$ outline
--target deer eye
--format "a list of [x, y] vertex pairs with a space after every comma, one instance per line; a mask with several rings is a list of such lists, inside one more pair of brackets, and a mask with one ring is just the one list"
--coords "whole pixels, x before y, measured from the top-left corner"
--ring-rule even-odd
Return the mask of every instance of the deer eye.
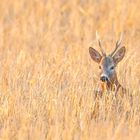
[[109, 69], [114, 70], [114, 66], [113, 66]]

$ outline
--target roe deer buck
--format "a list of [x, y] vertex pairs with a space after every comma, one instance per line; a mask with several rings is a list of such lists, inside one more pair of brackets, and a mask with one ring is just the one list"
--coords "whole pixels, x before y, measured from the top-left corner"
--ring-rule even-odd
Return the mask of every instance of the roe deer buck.
[[121, 33], [120, 39], [116, 42], [116, 46], [112, 53], [111, 53], [108, 55], [107, 56], [103, 49], [101, 45], [101, 42], [97, 33], [96, 31], [96, 37], [98, 41], [101, 53], [102, 53], [102, 55], [97, 51], [94, 48], [90, 47], [89, 50], [90, 55], [93, 60], [99, 64], [99, 68], [101, 72], [100, 75], [101, 84], [100, 85], [100, 91], [95, 91], [101, 94], [106, 90], [109, 91], [114, 91], [116, 96], [119, 89], [121, 89], [123, 94], [126, 90], [121, 85], [118, 81], [117, 76], [115, 69], [117, 65], [123, 58], [126, 50], [124, 46], [122, 47], [118, 50], [119, 46], [120, 47], [122, 39], [122, 35]]

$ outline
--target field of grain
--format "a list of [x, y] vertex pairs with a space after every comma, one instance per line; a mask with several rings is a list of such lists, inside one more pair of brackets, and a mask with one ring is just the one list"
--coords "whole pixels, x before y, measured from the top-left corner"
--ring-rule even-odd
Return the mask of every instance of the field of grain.
[[[127, 0], [123, 1], [119, 0], [42, 0], [2, 0], [0, 6], [0, 140], [127, 140], [139, 140], [140, 136], [140, 47], [140, 0]], [[99, 83], [99, 78], [98, 65], [92, 61], [89, 55], [88, 48], [91, 46], [99, 50], [95, 36], [96, 29], [99, 32], [104, 48], [108, 53], [113, 49], [121, 31], [124, 31], [123, 43], [126, 47], [127, 52], [122, 62], [118, 65], [117, 70], [119, 80], [122, 85], [129, 90], [133, 98], [133, 105], [130, 104], [129, 95], [122, 98], [117, 102], [111, 93], [104, 93], [103, 97], [98, 100], [94, 99], [93, 91]], [[96, 108], [97, 102], [99, 106]]]

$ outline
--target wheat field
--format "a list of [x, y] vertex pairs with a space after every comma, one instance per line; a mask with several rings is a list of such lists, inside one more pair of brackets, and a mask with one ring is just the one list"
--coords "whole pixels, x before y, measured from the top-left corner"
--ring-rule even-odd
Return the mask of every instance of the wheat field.
[[[0, 6], [0, 140], [127, 140], [140, 140], [140, 54], [140, 0], [127, 0], [123, 1], [119, 0], [55, 0], [2, 0]], [[96, 30], [98, 30], [105, 50], [109, 53], [114, 47], [120, 33], [123, 31], [124, 35], [122, 44], [126, 46], [127, 51], [124, 60], [117, 66], [117, 72], [120, 83], [131, 92], [133, 105], [130, 105], [129, 94], [121, 98], [117, 102], [112, 93], [104, 93], [102, 98], [95, 101], [93, 91], [99, 83], [99, 78], [98, 65], [92, 61], [89, 55], [88, 48], [91, 46], [99, 50], [95, 35]], [[98, 107], [96, 106], [98, 102]]]

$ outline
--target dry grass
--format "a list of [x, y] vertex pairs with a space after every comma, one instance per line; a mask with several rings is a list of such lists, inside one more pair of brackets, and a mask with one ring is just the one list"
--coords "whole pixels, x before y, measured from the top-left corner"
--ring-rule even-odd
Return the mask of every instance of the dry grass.
[[[140, 134], [140, 61], [139, 55], [140, 51], [140, 12], [139, 8], [140, 0], [127, 0], [123, 1], [119, 0], [69, 0], [70, 1], [63, 0], [59, 1], [55, 0], [3, 0], [0, 5], [0, 94], [0, 139], [7, 140], [28, 140], [60, 140], [117, 140], [130, 139], [139, 140]], [[117, 69], [119, 79], [122, 85], [128, 89], [133, 97], [133, 106], [131, 107], [129, 101], [129, 96], [120, 99], [118, 104], [111, 94], [107, 93], [96, 102], [93, 97], [93, 91], [98, 82], [98, 67], [91, 59], [88, 53], [89, 46], [92, 45], [98, 50], [98, 46], [94, 43], [96, 29], [100, 34], [105, 48], [109, 52], [112, 48], [121, 30], [125, 33], [124, 43], [127, 49], [127, 53], [125, 59], [120, 64]], [[98, 116], [95, 117], [95, 102], [99, 104]]]

